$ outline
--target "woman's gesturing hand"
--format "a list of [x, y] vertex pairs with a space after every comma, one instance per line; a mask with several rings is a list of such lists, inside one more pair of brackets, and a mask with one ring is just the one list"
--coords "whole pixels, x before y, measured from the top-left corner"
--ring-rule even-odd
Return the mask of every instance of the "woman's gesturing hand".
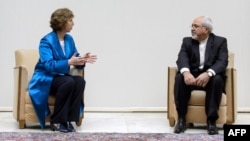
[[88, 52], [89, 53], [87, 53], [83, 56], [79, 56], [75, 53], [68, 61], [69, 65], [84, 65], [86, 63], [92, 63], [96, 62], [97, 56], [95, 55], [93, 55]]
[[92, 63], [96, 62], [97, 56], [95, 55], [93, 55], [88, 52], [88, 54], [87, 52], [84, 56], [84, 59], [86, 63]]

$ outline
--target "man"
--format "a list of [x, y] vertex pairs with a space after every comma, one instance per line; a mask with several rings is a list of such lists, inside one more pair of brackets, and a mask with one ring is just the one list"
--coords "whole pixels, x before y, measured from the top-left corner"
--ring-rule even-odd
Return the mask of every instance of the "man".
[[212, 33], [213, 26], [212, 21], [209, 17], [201, 16], [194, 19], [191, 28], [192, 37], [184, 37], [181, 48], [178, 54], [178, 58], [176, 62], [178, 68], [178, 72], [175, 78], [174, 92], [176, 108], [178, 115], [178, 121], [173, 132], [178, 133], [184, 132], [186, 129], [186, 122], [185, 118], [187, 111], [188, 102], [190, 98], [191, 91], [197, 89], [206, 91], [205, 111], [207, 118], [207, 126], [208, 134], [213, 135], [218, 134], [218, 130], [216, 125], [216, 121], [218, 118], [218, 110], [224, 88], [226, 76], [225, 77], [225, 72], [228, 62], [228, 56], [227, 39], [223, 37], [217, 36]]

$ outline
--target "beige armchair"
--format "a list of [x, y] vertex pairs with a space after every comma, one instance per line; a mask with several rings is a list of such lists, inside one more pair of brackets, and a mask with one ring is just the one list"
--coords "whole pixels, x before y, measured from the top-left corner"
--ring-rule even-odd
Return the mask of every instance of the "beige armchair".
[[[217, 124], [231, 124], [235, 122], [237, 114], [237, 107], [236, 98], [237, 94], [236, 77], [236, 70], [234, 67], [234, 53], [230, 52], [229, 55], [229, 63], [226, 72], [227, 78], [225, 88], [225, 93], [223, 93], [222, 98], [220, 105], [219, 112], [218, 110], [219, 115], [219, 119], [217, 120]], [[188, 112], [186, 116], [186, 119], [187, 123], [206, 123], [207, 121], [205, 111], [205, 91], [201, 91], [195, 90], [191, 92], [191, 97], [188, 104]], [[168, 88], [167, 93], [168, 91], [167, 102], [168, 100], [167, 109], [168, 109], [167, 114], [170, 126], [173, 127], [178, 118], [174, 100], [174, 82], [177, 69], [176, 67], [168, 67]]]
[[[27, 90], [29, 82], [33, 74], [35, 65], [37, 63], [39, 55], [38, 50], [34, 49], [21, 49], [15, 51], [15, 57], [14, 78], [14, 96], [13, 111], [13, 115], [15, 119], [19, 122], [19, 128], [21, 129], [26, 127], [28, 122], [29, 123], [38, 123], [38, 119], [34, 110], [29, 94]], [[50, 95], [48, 100], [49, 106], [52, 114], [53, 112], [54, 105], [55, 99], [55, 97]], [[76, 75], [84, 76], [83, 70], [76, 69], [73, 67], [71, 67], [71, 74]], [[76, 125], [79, 126], [81, 125], [83, 117], [83, 112], [78, 122], [76, 122]], [[50, 121], [50, 116], [49, 115], [46, 119], [46, 123]]]

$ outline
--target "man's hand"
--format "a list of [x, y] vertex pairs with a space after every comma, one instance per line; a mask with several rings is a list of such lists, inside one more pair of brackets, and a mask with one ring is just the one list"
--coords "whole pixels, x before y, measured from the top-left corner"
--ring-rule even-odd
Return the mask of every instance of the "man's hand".
[[195, 80], [195, 85], [202, 87], [205, 87], [209, 81], [210, 79], [210, 77], [209, 77], [207, 72], [204, 72], [198, 76]]
[[184, 81], [186, 85], [195, 85], [195, 81], [196, 82], [194, 77], [189, 71], [185, 71], [184, 73], [183, 71]]

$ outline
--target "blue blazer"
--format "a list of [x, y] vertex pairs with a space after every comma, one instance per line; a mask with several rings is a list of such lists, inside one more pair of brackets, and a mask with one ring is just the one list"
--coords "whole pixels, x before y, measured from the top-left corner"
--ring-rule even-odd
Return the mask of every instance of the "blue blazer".
[[[225, 71], [228, 64], [228, 53], [227, 42], [226, 38], [214, 35], [215, 34], [211, 33], [208, 38], [205, 53], [205, 59], [203, 71], [206, 71], [207, 69], [211, 69], [215, 71], [216, 75], [218, 74], [224, 76], [225, 76]], [[184, 37], [183, 40], [181, 48], [178, 55], [178, 58], [176, 62], [179, 70], [179, 72], [182, 67], [189, 68], [191, 73], [194, 73], [199, 72], [200, 55], [199, 52], [199, 41], [195, 40], [190, 37]]]
[[60, 74], [69, 74], [70, 70], [70, 68], [68, 64], [68, 59], [72, 57], [77, 50], [73, 39], [71, 35], [67, 34], [66, 34], [64, 38], [65, 50], [65, 55], [64, 53], [59, 42], [56, 32], [52, 31], [46, 35], [40, 40], [39, 49], [39, 54], [40, 56], [34, 70], [34, 73], [29, 84], [28, 90], [35, 110], [40, 123], [41, 128], [44, 128], [45, 124], [45, 119], [50, 113], [49, 107], [48, 104], [48, 99], [50, 92], [51, 84], [54, 76]]

